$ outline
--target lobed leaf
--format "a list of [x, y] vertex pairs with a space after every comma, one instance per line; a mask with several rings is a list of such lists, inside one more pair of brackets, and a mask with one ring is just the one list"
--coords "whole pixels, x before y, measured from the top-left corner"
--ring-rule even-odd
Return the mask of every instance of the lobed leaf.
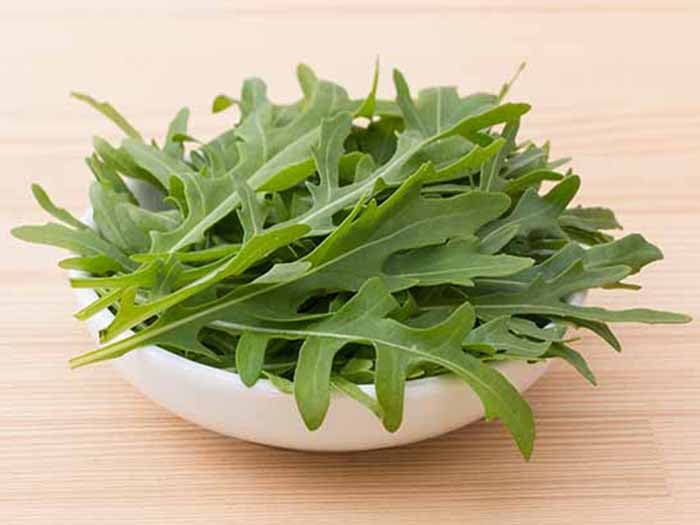
[[[211, 139], [199, 141], [188, 135], [189, 109], [182, 108], [169, 124], [161, 144], [146, 141], [113, 106], [81, 94], [74, 95], [109, 118], [128, 135], [117, 148], [97, 136], [86, 162], [94, 177], [90, 192], [94, 220], [83, 222], [53, 203], [40, 186], [31, 187], [38, 204], [61, 223], [14, 228], [19, 239], [62, 247], [76, 254], [58, 264], [87, 274], [71, 278], [71, 286], [94, 288], [98, 297], [75, 315], [83, 320], [108, 307], [116, 317], [100, 335], [106, 345], [71, 360], [72, 368], [116, 357], [150, 343], [203, 364], [238, 373], [245, 386], [266, 379], [281, 392], [293, 395], [304, 423], [312, 430], [323, 424], [334, 390], [359, 402], [378, 417], [389, 432], [402, 424], [406, 384], [412, 379], [450, 373], [460, 377], [482, 400], [487, 418], [501, 418], [525, 457], [530, 457], [534, 436], [533, 414], [526, 402], [492, 365], [494, 361], [564, 359], [595, 385], [595, 377], [565, 332], [568, 325], [592, 331], [619, 352], [621, 346], [609, 322], [679, 323], [690, 321], [685, 315], [638, 308], [617, 311], [571, 303], [572, 294], [594, 288], [637, 289], [623, 280], [663, 257], [660, 250], [637, 233], [616, 239], [610, 234], [621, 227], [608, 208], [571, 206], [582, 181], [570, 171], [558, 171], [569, 159], [551, 159], [549, 142], [540, 145], [517, 138], [529, 104], [503, 102], [512, 80], [498, 94], [476, 93], [464, 96], [452, 87], [422, 88], [414, 98], [402, 73], [394, 71], [395, 101], [377, 98], [378, 65], [367, 96], [354, 101], [340, 85], [321, 79], [303, 63], [296, 70], [302, 98], [282, 105], [269, 100], [265, 83], [254, 77], [244, 81], [238, 100], [220, 94], [211, 107], [215, 113], [237, 104], [239, 121]], [[555, 183], [547, 193], [541, 190], [547, 180]]]

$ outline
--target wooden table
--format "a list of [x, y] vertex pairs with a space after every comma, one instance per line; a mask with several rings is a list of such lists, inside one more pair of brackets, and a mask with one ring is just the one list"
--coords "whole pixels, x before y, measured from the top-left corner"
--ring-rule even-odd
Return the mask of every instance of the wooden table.
[[85, 328], [72, 318], [73, 299], [54, 250], [22, 245], [8, 236], [11, 225], [46, 220], [30, 197], [29, 182], [40, 181], [59, 202], [77, 212], [85, 206], [89, 174], [83, 163], [93, 133], [116, 139], [115, 129], [87, 107], [67, 99], [69, 90], [82, 90], [112, 101], [148, 136], [159, 136], [181, 103], [189, 103], [194, 115], [193, 135], [205, 137], [226, 126], [230, 115], [209, 115], [208, 105], [221, 90], [235, 95], [243, 78], [254, 73], [268, 79], [273, 98], [288, 99], [297, 94], [292, 66], [301, 59], [315, 66], [320, 74], [346, 84], [357, 97], [366, 92], [375, 55], [383, 63], [382, 93], [391, 94], [389, 67], [400, 66], [416, 88], [431, 83], [455, 83], [464, 90], [497, 89], [523, 59], [529, 63], [511, 98], [534, 103], [524, 131], [536, 139], [552, 138], [555, 153], [574, 156], [574, 167], [585, 179], [578, 202], [613, 206], [629, 231], [640, 231], [664, 247], [667, 259], [639, 278], [645, 289], [637, 293], [596, 292], [593, 299], [611, 307], [642, 304], [700, 315], [700, 54], [700, 17], [697, 0], [598, 1], [510, 0], [425, 2], [390, 0], [258, 2], [192, 1], [120, 2], [117, 8], [86, 0], [26, 1], [0, 5], [0, 230], [3, 270], [0, 274], [3, 364], [0, 368], [0, 523], [361, 523], [698, 524], [700, 477], [700, 330], [699, 325], [650, 327], [631, 325], [618, 328], [626, 350], [619, 356], [585, 333], [579, 345], [599, 377], [600, 387], [593, 389], [561, 362], [527, 394], [538, 416], [538, 438], [532, 462], [523, 462], [500, 424], [478, 424], [434, 440], [399, 449], [353, 454], [306, 454], [270, 449], [218, 436], [176, 418], [145, 399], [120, 380], [108, 364], [69, 372], [66, 359], [93, 347]]

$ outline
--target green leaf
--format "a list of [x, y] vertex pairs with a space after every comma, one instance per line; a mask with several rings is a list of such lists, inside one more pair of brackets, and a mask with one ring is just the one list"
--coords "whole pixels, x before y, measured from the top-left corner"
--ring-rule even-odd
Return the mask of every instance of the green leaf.
[[564, 320], [572, 323], [576, 326], [585, 328], [591, 331], [600, 337], [605, 341], [616, 351], [621, 351], [622, 349], [620, 342], [607, 324], [603, 322], [598, 322], [589, 320], [564, 318]]
[[301, 348], [294, 376], [294, 395], [300, 412], [305, 424], [309, 430], [315, 430], [320, 427], [324, 419], [330, 403], [330, 393], [331, 389], [330, 380], [333, 361], [337, 352], [346, 344], [347, 340], [341, 337], [308, 335]]
[[521, 318], [512, 317], [508, 319], [507, 326], [509, 330], [516, 334], [534, 339], [539, 341], [558, 342], [564, 341], [563, 338], [566, 332], [566, 327], [559, 324], [550, 323], [544, 327], [539, 326], [534, 322], [530, 320]]
[[123, 203], [118, 205], [121, 212], [126, 214], [127, 220], [132, 223], [135, 227], [145, 232], [167, 232], [177, 227], [181, 222], [181, 217], [178, 210], [151, 211], [129, 203]]
[[106, 274], [112, 272], [117, 272], [122, 270], [122, 266], [112, 259], [104, 255], [93, 255], [95, 256], [77, 257], [64, 259], [59, 262], [59, 268], [70, 270], [77, 270], [96, 275]]
[[19, 239], [27, 242], [50, 245], [62, 248], [82, 256], [103, 256], [113, 261], [124, 269], [130, 269], [136, 265], [118, 248], [101, 238], [97, 233], [90, 229], [72, 229], [60, 224], [49, 223], [44, 225], [15, 227], [11, 231], [12, 235]]
[[[424, 89], [419, 93], [417, 101], [412, 100], [408, 86], [401, 72], [394, 69], [394, 82], [397, 94], [397, 103], [403, 115], [407, 131], [413, 131], [427, 138], [433, 136], [440, 138], [458, 134], [468, 138], [471, 133], [508, 120], [504, 116], [511, 113], [515, 119], [530, 108], [526, 105], [506, 105], [498, 107], [497, 100], [493, 95], [477, 94], [461, 98], [454, 87], [445, 87]], [[469, 121], [464, 117], [471, 117], [479, 115], [479, 120]]]
[[622, 229], [622, 228], [611, 209], [600, 207], [589, 207], [585, 208], [581, 206], [569, 209], [562, 213], [560, 219], [560, 223], [564, 226], [574, 227], [585, 230], [599, 230]]
[[269, 340], [268, 336], [245, 331], [241, 336], [238, 341], [236, 348], [236, 368], [244, 384], [248, 386], [253, 386], [262, 373], [266, 347]]
[[529, 188], [532, 187], [538, 188], [539, 183], [545, 181], [558, 181], [563, 180], [564, 176], [554, 171], [543, 169], [530, 172], [515, 179], [509, 180], [505, 185], [503, 191], [511, 195], [516, 195], [525, 191]]
[[[221, 244], [197, 251], [185, 252], [177, 252], [170, 257], [181, 262], [194, 263], [210, 262], [225, 258], [235, 253], [240, 250], [240, 244]], [[167, 253], [144, 253], [131, 255], [131, 259], [137, 262], [148, 262], [167, 257]], [[160, 228], [151, 227], [152, 230], [160, 230]], [[170, 228], [162, 228], [165, 230]]]
[[[128, 152], [123, 147], [115, 148], [105, 140], [99, 137], [94, 137], [93, 144], [95, 151], [93, 158], [97, 156], [102, 160], [102, 163], [107, 172], [110, 170], [131, 178], [141, 180], [160, 188], [164, 187], [148, 171], [142, 168], [133, 160]], [[89, 162], [90, 168], [97, 172], [95, 163]]]
[[[344, 223], [303, 261], [312, 264], [313, 270], [291, 274], [294, 278], [270, 288], [276, 299], [272, 302], [256, 291], [255, 300], [260, 310], [275, 318], [287, 318], [294, 315], [301, 302], [316, 291], [324, 289], [358, 290], [366, 280], [382, 274], [392, 290], [398, 290], [422, 283], [419, 275], [404, 275], [386, 272], [382, 269], [390, 254], [404, 250], [443, 243], [450, 238], [464, 236], [474, 232], [486, 222], [500, 215], [508, 207], [508, 199], [502, 194], [477, 193], [464, 195], [442, 201], [421, 198], [422, 172], [408, 181], [381, 206], [371, 205], [355, 220], [360, 208], [346, 219]], [[286, 226], [280, 225], [248, 241], [232, 259], [206, 276], [159, 300], [141, 305], [123, 305], [107, 333], [110, 337], [192, 296], [206, 287], [243, 271], [272, 250], [290, 243], [309, 229], [303, 224]], [[503, 265], [498, 271], [482, 265], [462, 270], [466, 275], [487, 274], [492, 271], [499, 273], [515, 268], [522, 268], [531, 263], [527, 260], [515, 260], [506, 256], [492, 259]], [[442, 250], [447, 263], [457, 266], [463, 263], [465, 258], [475, 258], [472, 252], [466, 253], [459, 243]], [[461, 270], [457, 269], [452, 272], [426, 277], [426, 284], [445, 282]], [[449, 257], [452, 250], [461, 251], [461, 257]], [[483, 263], [484, 259], [474, 259], [478, 263]]]
[[234, 180], [234, 185], [241, 201], [241, 207], [238, 211], [238, 216], [244, 231], [244, 242], [245, 242], [256, 236], [262, 234], [267, 213], [265, 208], [258, 199], [256, 195], [244, 179]]
[[584, 260], [588, 267], [597, 268], [614, 265], [624, 265], [630, 268], [632, 274], [637, 273], [644, 267], [653, 262], [663, 259], [663, 255], [659, 248], [650, 243], [640, 234], [630, 234], [618, 240], [592, 247], [585, 252]]
[[[339, 167], [340, 160], [344, 152], [344, 142], [350, 131], [352, 121], [349, 113], [343, 112], [333, 118], [324, 120], [321, 126], [320, 141], [318, 147], [311, 147], [317, 171], [319, 175], [319, 184], [307, 184], [307, 186], [316, 206], [326, 206], [333, 202], [335, 195], [340, 188]], [[327, 217], [327, 225], [332, 227], [331, 217]]]
[[374, 360], [370, 358], [353, 357], [344, 364], [338, 372], [338, 375], [353, 382], [359, 382], [366, 383], [374, 381], [374, 374], [373, 370], [374, 364]]
[[40, 185], [36, 184], [32, 184], [31, 188], [34, 196], [37, 202], [41, 207], [45, 211], [57, 219], [76, 229], [86, 229], [89, 227], [81, 221], [77, 219], [69, 212], [63, 208], [59, 208], [53, 203], [48, 195]]
[[496, 293], [473, 297], [472, 300], [480, 316], [492, 318], [504, 315], [518, 315], [537, 314], [567, 317], [576, 320], [606, 322], [634, 322], [654, 324], [659, 323], [686, 323], [691, 320], [687, 315], [646, 309], [633, 309], [617, 311], [606, 310], [602, 308], [577, 306], [566, 302], [565, 298], [575, 292], [619, 281], [630, 273], [630, 268], [625, 266], [613, 266], [596, 269], [586, 269], [582, 261], [578, 261], [551, 281], [546, 281], [539, 277], [521, 291], [509, 293]]
[[302, 63], [296, 70], [301, 98], [280, 104], [269, 99], [264, 81], [254, 77], [244, 80], [238, 100], [220, 94], [211, 107], [215, 113], [237, 104], [237, 121], [201, 141], [188, 136], [189, 110], [181, 108], [162, 135], [162, 145], [145, 140], [111, 105], [80, 94], [76, 95], [115, 122], [128, 135], [117, 148], [97, 136], [85, 163], [95, 177], [90, 192], [95, 227], [90, 227], [55, 205], [38, 185], [31, 188], [40, 206], [63, 224], [17, 227], [12, 233], [20, 239], [62, 247], [76, 254], [58, 265], [84, 273], [71, 276], [72, 287], [95, 289], [96, 299], [75, 315], [84, 320], [109, 307], [115, 318], [99, 335], [103, 346], [71, 360], [72, 368], [112, 358], [146, 345], [156, 345], [201, 364], [239, 374], [245, 386], [265, 378], [279, 391], [293, 395], [304, 423], [313, 430], [323, 423], [334, 389], [352, 398], [379, 417], [387, 431], [397, 431], [402, 422], [407, 381], [444, 374], [458, 375], [481, 398], [487, 418], [501, 417], [526, 458], [531, 454], [534, 435], [532, 412], [513, 386], [490, 364], [503, 361], [538, 362], [556, 357], [568, 361], [592, 383], [595, 379], [582, 357], [569, 346], [568, 325], [591, 331], [619, 352], [621, 344], [609, 326], [614, 322], [681, 323], [691, 320], [685, 315], [639, 308], [613, 311], [571, 300], [573, 295], [592, 288], [639, 289], [625, 279], [663, 257], [659, 249], [636, 233], [616, 240], [608, 233], [620, 227], [611, 209], [571, 205], [582, 181], [570, 170], [558, 171], [569, 159], [551, 159], [549, 141], [540, 145], [519, 136], [521, 118], [531, 109], [527, 103], [502, 103], [515, 77], [497, 93], [460, 94], [455, 87], [427, 87], [413, 95], [402, 73], [393, 71], [396, 101], [377, 99], [378, 63], [366, 98], [354, 101], [340, 85], [323, 79]]
[[106, 277], [85, 277], [71, 278], [70, 283], [72, 288], [105, 288], [110, 289], [114, 288], [141, 287], [147, 286], [155, 282], [158, 275], [163, 266], [159, 260], [144, 266], [130, 273], [123, 274]]
[[293, 382], [287, 379], [271, 373], [267, 371], [263, 371], [263, 375], [268, 379], [273, 386], [282, 393], [290, 395], [293, 394]]
[[113, 191], [124, 194], [131, 203], [136, 204], [137, 201], [130, 189], [119, 173], [117, 169], [110, 160], [106, 161], [101, 160], [97, 154], [93, 153], [90, 157], [86, 158], [86, 163], [99, 183]]
[[147, 319], [192, 297], [231, 276], [239, 275], [261, 259], [279, 248], [287, 245], [305, 234], [309, 229], [303, 225], [294, 225], [287, 227], [278, 227], [267, 230], [263, 233], [252, 238], [247, 242], [230, 259], [225, 259], [210, 272], [173, 292], [146, 303], [136, 304], [131, 297], [125, 295], [122, 299], [118, 313], [114, 320], [104, 332], [104, 339], [107, 340]]
[[76, 99], [86, 103], [105, 116], [121, 129], [126, 135], [140, 141], [144, 141], [142, 137], [136, 129], [112, 106], [106, 102], [100, 102], [86, 94], [72, 91], [71, 96]]
[[379, 61], [377, 60], [375, 64], [371, 87], [369, 94], [363, 101], [359, 108], [353, 114], [354, 117], [363, 117], [369, 119], [373, 118], [376, 102], [376, 96], [379, 74]]
[[479, 277], [506, 276], [519, 272], [531, 266], [534, 260], [506, 255], [490, 255], [479, 253], [479, 241], [475, 236], [467, 239], [455, 240], [440, 246], [428, 246], [392, 255], [383, 266], [385, 271], [389, 276], [399, 275], [405, 278], [414, 278], [423, 286], [428, 286], [448, 283], [472, 287], [474, 278]]
[[428, 130], [424, 123], [412, 98], [410, 93], [409, 88], [403, 75], [400, 71], [395, 69], [392, 73], [397, 95], [397, 103], [403, 115], [408, 130], [413, 130], [424, 136], [428, 136]]
[[149, 230], [143, 229], [133, 220], [126, 207], [132, 205], [128, 195], [115, 191], [109, 186], [95, 182], [90, 186], [90, 198], [93, 210], [93, 218], [98, 230], [104, 238], [127, 254], [137, 253], [147, 251], [151, 243], [149, 235]]
[[525, 142], [518, 147], [509, 157], [504, 165], [503, 178], [508, 179], [516, 179], [525, 176], [533, 171], [544, 170], [553, 170], [569, 161], [569, 159], [562, 159], [561, 161], [549, 162], [549, 142], [540, 147], [530, 142]]
[[[386, 392], [395, 392], [394, 388], [411, 359], [426, 360], [447, 368], [463, 378], [475, 391], [484, 403], [487, 417], [500, 417], [513, 434], [523, 454], [528, 457], [531, 452], [534, 430], [531, 411], [515, 389], [497, 372], [462, 351], [461, 345], [474, 319], [473, 309], [467, 305], [457, 311], [445, 322], [433, 327], [421, 329], [407, 327], [385, 316], [398, 306], [381, 282], [375, 279], [367, 282], [354, 298], [332, 316], [321, 320], [301, 325], [263, 320], [246, 312], [241, 300], [219, 305], [214, 327], [234, 333], [253, 332], [276, 337], [304, 339], [295, 374], [294, 394], [308, 428], [317, 428], [323, 420], [330, 398], [330, 377], [334, 355], [346, 344], [351, 341], [374, 345], [378, 353], [391, 357], [377, 362], [377, 396], [385, 414], [385, 426], [392, 430], [400, 420], [399, 409], [402, 403]], [[70, 361], [73, 367], [120, 355], [150, 339], [161, 344], [197, 340], [198, 327], [208, 323], [213, 312], [210, 304], [193, 308], [177, 307], [161, 318], [161, 328], [156, 324], [147, 336], [142, 332]], [[173, 331], [163, 330], [169, 317], [182, 319], [188, 312], [198, 317], [197, 323], [180, 324]]]
[[179, 159], [174, 158], [155, 147], [135, 139], [125, 139], [122, 144], [123, 149], [128, 153], [135, 164], [152, 175], [163, 187], [169, 188], [171, 183], [171, 178], [182, 179], [189, 175], [193, 175], [194, 171], [189, 166]]
[[[192, 216], [187, 218], [182, 227], [154, 239], [154, 248], [160, 251], [176, 252], [201, 239], [205, 231], [231, 213], [241, 203], [238, 193], [222, 187], [231, 184], [230, 179], [237, 178], [245, 179], [255, 191], [271, 181], [278, 185], [283, 183], [276, 177], [282, 172], [287, 177], [298, 177], [298, 169], [290, 172], [288, 168], [290, 164], [302, 164], [301, 173], [309, 174], [304, 164], [311, 156], [311, 147], [318, 138], [321, 124], [324, 118], [341, 110], [350, 102], [345, 91], [337, 85], [324, 81], [320, 81], [315, 84], [308, 107], [291, 122], [280, 128], [272, 127], [271, 107], [264, 97], [264, 90], [259, 87], [244, 88], [242, 107], [246, 116], [240, 124], [237, 134], [243, 140], [238, 144], [240, 160], [234, 169], [232, 177], [219, 177], [211, 182], [201, 205]], [[150, 166], [149, 170], [163, 183], [164, 177], [180, 176], [184, 166], [163, 161], [162, 155], [150, 150], [151, 155], [146, 158], [142, 154], [142, 161]], [[197, 193], [203, 191], [201, 178], [188, 177], [184, 184], [188, 202], [197, 200]]]
[[187, 136], [187, 131], [188, 121], [190, 113], [188, 108], [182, 108], [170, 124], [167, 133], [163, 149], [164, 153], [176, 159], [180, 160], [183, 158], [184, 150], [182, 138]]
[[442, 182], [461, 178], [491, 159], [500, 152], [505, 142], [499, 139], [494, 141], [486, 147], [476, 146], [469, 150], [465, 155], [448, 165], [436, 170], [436, 176], [433, 180]]
[[522, 62], [518, 67], [512, 78], [507, 82], [503, 84], [496, 99], [500, 101], [506, 98], [512, 87], [514, 83], [515, 83], [526, 66], [526, 62]]
[[117, 302], [123, 293], [123, 290], [118, 289], [103, 293], [98, 299], [97, 299], [87, 306], [83, 308], [74, 314], [74, 317], [79, 320], [86, 320]]
[[[638, 273], [645, 266], [662, 258], [660, 250], [638, 234], [631, 234], [620, 239], [593, 247], [585, 249], [574, 243], [568, 243], [540, 264], [521, 272], [497, 279], [482, 279], [480, 284], [489, 284], [498, 286], [502, 289], [517, 289], [539, 277], [546, 280], [554, 279], [576, 262], [580, 260], [587, 269], [599, 269], [608, 267], [621, 266], [627, 267], [630, 274]], [[481, 251], [487, 251], [482, 240]], [[606, 283], [605, 286], [614, 283]]]
[[223, 111], [229, 108], [235, 103], [234, 99], [224, 94], [220, 94], [213, 100], [212, 105], [212, 113], [218, 113]]
[[582, 355], [566, 344], [560, 343], [553, 343], [546, 354], [547, 357], [558, 357], [563, 359], [573, 366], [583, 377], [593, 385], [597, 385], [596, 379]]
[[580, 186], [580, 179], [576, 176], [569, 176], [560, 182], [542, 198], [533, 188], [528, 189], [508, 216], [490, 224], [480, 233], [485, 243], [493, 236], [498, 236], [504, 229], [518, 226], [518, 235], [527, 237], [531, 235], [561, 237], [565, 236], [559, 225], [558, 219], [576, 194]]
[[[403, 251], [441, 244], [451, 238], [464, 237], [472, 234], [485, 223], [500, 215], [508, 207], [508, 200], [503, 194], [472, 193], [439, 200], [422, 198], [420, 193], [423, 177], [429, 177], [432, 172], [429, 167], [425, 167], [393, 193], [380, 207], [372, 203], [356, 218], [353, 213], [306, 258], [315, 268], [302, 281], [289, 286], [283, 295], [277, 295], [287, 307], [297, 305], [314, 289], [358, 290], [370, 277], [381, 275], [391, 290], [395, 291], [416, 285], [430, 285], [457, 280], [461, 282], [479, 273], [487, 273], [491, 270], [480, 264], [485, 261], [476, 257], [474, 244], [452, 243], [440, 249], [442, 263], [441, 272], [431, 275], [421, 274], [415, 266], [400, 267], [407, 264], [405, 257], [397, 256], [394, 263], [388, 262], [389, 256]], [[496, 259], [503, 265], [498, 273], [530, 265], [530, 260]], [[464, 266], [468, 259], [474, 259], [474, 267]]]
[[[427, 101], [423, 110], [425, 117], [432, 120], [426, 123], [421, 120], [421, 125], [415, 125], [423, 131], [411, 129], [401, 135], [394, 156], [385, 164], [358, 182], [338, 189], [334, 196], [315, 205], [298, 219], [314, 228], [314, 233], [327, 231], [328, 218], [344, 208], [351, 206], [364, 196], [370, 195], [385, 184], [394, 185], [400, 184], [407, 176], [403, 167], [417, 152], [439, 140], [455, 136], [472, 137], [475, 132], [493, 125], [518, 117], [530, 109], [527, 104], [509, 104], [491, 108], [478, 97], [469, 97], [459, 101], [459, 110], [451, 119], [443, 120], [436, 111], [442, 99], [448, 95], [433, 95], [429, 92], [426, 97]], [[399, 72], [395, 76], [400, 99], [402, 95], [401, 76]], [[436, 134], [421, 138], [420, 134], [430, 130], [434, 129]]]
[[484, 346], [490, 347], [496, 351], [505, 351], [508, 355], [518, 356], [526, 358], [537, 358], [542, 356], [546, 352], [550, 345], [550, 341], [544, 341], [538, 342], [529, 340], [514, 334], [510, 329], [510, 318], [506, 316], [502, 316], [491, 320], [472, 330], [464, 341], [464, 345], [468, 347], [480, 350]]
[[383, 417], [383, 411], [377, 400], [363, 390], [356, 384], [340, 375], [332, 375], [331, 380], [332, 387], [363, 405], [371, 412], [380, 419]]
[[487, 161], [483, 167], [480, 180], [480, 189], [483, 191], [493, 191], [503, 184], [500, 174], [505, 160], [510, 153], [515, 147], [515, 138], [519, 129], [520, 123], [520, 119], [515, 119], [507, 122], [501, 135], [504, 142], [503, 146], [499, 149], [498, 153]]

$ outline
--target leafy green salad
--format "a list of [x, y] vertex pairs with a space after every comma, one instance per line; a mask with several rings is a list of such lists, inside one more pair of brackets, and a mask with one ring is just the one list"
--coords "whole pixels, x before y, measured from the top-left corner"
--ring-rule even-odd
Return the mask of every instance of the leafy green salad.
[[608, 322], [684, 323], [686, 315], [638, 308], [616, 311], [570, 303], [571, 294], [593, 288], [638, 288], [625, 280], [662, 256], [660, 250], [637, 233], [615, 239], [608, 233], [621, 227], [607, 208], [571, 206], [581, 179], [565, 166], [568, 159], [551, 160], [548, 146], [516, 138], [522, 118], [531, 108], [526, 103], [505, 102], [510, 82], [496, 94], [478, 93], [463, 96], [453, 87], [428, 88], [413, 97], [402, 73], [394, 70], [395, 101], [376, 98], [377, 69], [368, 96], [355, 101], [339, 84], [319, 79], [307, 65], [296, 69], [303, 97], [290, 105], [270, 102], [264, 82], [254, 77], [245, 81], [239, 98], [219, 95], [212, 111], [235, 111], [237, 122], [208, 142], [188, 134], [189, 109], [179, 110], [162, 140], [147, 140], [112, 106], [83, 94], [73, 94], [105, 115], [126, 134], [119, 146], [97, 137], [87, 163], [94, 176], [89, 191], [93, 219], [82, 221], [54, 204], [39, 185], [32, 186], [38, 204], [59, 222], [14, 228], [13, 234], [22, 240], [61, 247], [75, 254], [58, 265], [77, 271], [70, 286], [95, 290], [96, 301], [75, 314], [81, 321], [109, 308], [115, 319], [101, 334], [102, 347], [70, 360], [72, 368], [114, 358], [145, 345], [156, 345], [190, 360], [235, 373], [248, 387], [264, 379], [294, 396], [305, 425], [312, 430], [322, 425], [334, 389], [359, 401], [380, 418], [388, 432], [401, 427], [406, 381], [449, 373], [459, 377], [481, 398], [487, 418], [500, 418], [526, 458], [531, 454], [536, 429], [529, 405], [493, 364], [509, 360], [536, 362], [553, 358], [564, 359], [595, 385], [594, 375], [564, 333], [568, 325], [590, 330], [618, 351], [621, 347]]

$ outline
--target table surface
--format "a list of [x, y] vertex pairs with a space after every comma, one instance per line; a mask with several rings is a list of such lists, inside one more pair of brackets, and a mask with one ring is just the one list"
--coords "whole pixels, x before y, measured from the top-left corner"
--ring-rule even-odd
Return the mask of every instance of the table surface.
[[511, 97], [534, 104], [523, 131], [536, 140], [551, 138], [555, 154], [571, 155], [584, 183], [577, 202], [615, 207], [627, 231], [640, 231], [663, 247], [667, 258], [640, 276], [641, 292], [596, 292], [592, 300], [611, 307], [642, 304], [700, 315], [700, 189], [700, 63], [699, 10], [697, 0], [604, 1], [507, 0], [421, 2], [406, 0], [194, 2], [124, 0], [116, 7], [85, 0], [27, 1], [0, 5], [0, 235], [3, 270], [0, 274], [3, 365], [0, 369], [0, 522], [5, 523], [244, 523], [399, 523], [698, 523], [700, 477], [700, 326], [619, 326], [625, 350], [620, 356], [586, 333], [578, 344], [600, 379], [595, 389], [560, 362], [527, 395], [537, 415], [538, 437], [532, 462], [524, 463], [499, 423], [479, 423], [434, 440], [398, 449], [348, 454], [307, 454], [272, 449], [222, 437], [181, 420], [151, 403], [119, 379], [108, 364], [69, 372], [66, 359], [93, 347], [85, 327], [71, 317], [75, 305], [64, 275], [56, 266], [57, 250], [19, 244], [7, 234], [12, 225], [46, 220], [29, 194], [29, 182], [41, 182], [59, 203], [77, 212], [84, 208], [89, 174], [83, 163], [94, 133], [117, 139], [117, 132], [97, 114], [66, 96], [70, 90], [82, 90], [114, 102], [147, 136], [159, 136], [179, 105], [188, 102], [193, 112], [194, 136], [209, 136], [227, 125], [229, 114], [210, 115], [209, 103], [221, 91], [236, 94], [242, 78], [254, 74], [268, 79], [272, 96], [286, 101], [297, 94], [292, 66], [301, 59], [315, 66], [321, 75], [345, 83], [357, 97], [366, 91], [374, 58], [379, 54], [382, 64], [381, 92], [391, 95], [390, 68], [399, 65], [416, 88], [431, 83], [455, 84], [464, 90], [497, 89], [523, 59], [529, 62]]

